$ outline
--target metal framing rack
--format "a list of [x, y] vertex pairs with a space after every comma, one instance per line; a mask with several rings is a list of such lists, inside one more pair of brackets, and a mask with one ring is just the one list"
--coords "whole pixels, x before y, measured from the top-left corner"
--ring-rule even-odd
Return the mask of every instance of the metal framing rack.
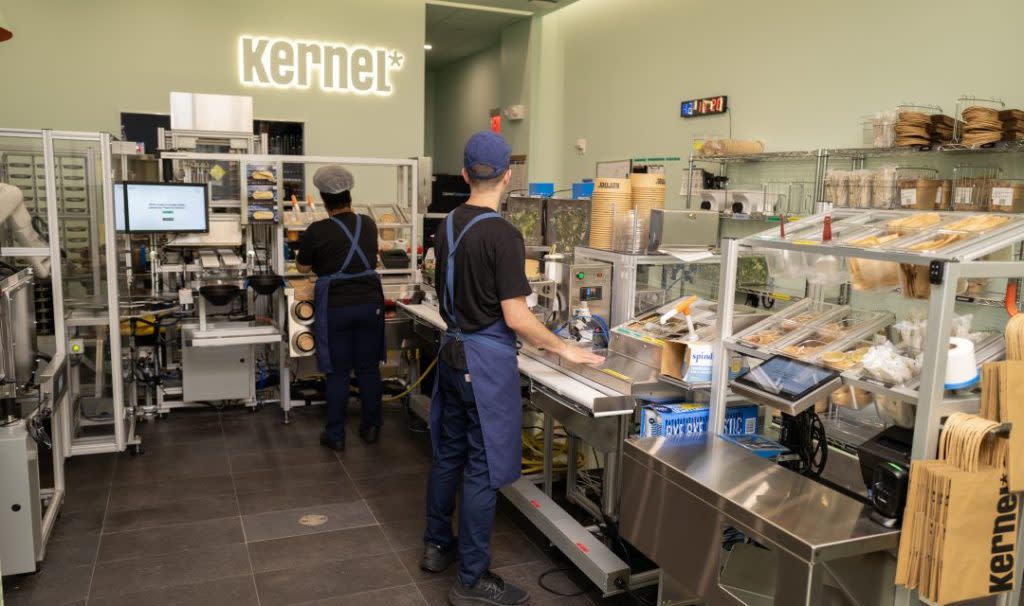
[[[955, 412], [978, 410], [979, 396], [948, 396], [944, 387], [944, 375], [948, 354], [945, 341], [952, 328], [957, 283], [960, 278], [1024, 278], [1024, 263], [1013, 261], [982, 261], [982, 257], [992, 252], [1024, 241], [1024, 223], [1015, 220], [1007, 227], [975, 238], [961, 246], [943, 254], [932, 255], [891, 250], [872, 250], [840, 245], [802, 243], [778, 239], [767, 232], [761, 237], [752, 237], [739, 240], [728, 239], [723, 242], [720, 281], [722, 294], [717, 329], [720, 337], [715, 352], [709, 427], [721, 427], [725, 417], [725, 407], [729, 392], [726, 363], [730, 350], [739, 350], [730, 340], [733, 334], [732, 313], [736, 291], [736, 273], [739, 251], [746, 248], [768, 248], [820, 255], [863, 258], [929, 267], [931, 288], [928, 300], [928, 329], [925, 340], [920, 385], [915, 398], [912, 392], [894, 394], [902, 400], [913, 399], [916, 404], [916, 416], [911, 458], [915, 460], [930, 459], [936, 457], [940, 426], [943, 418]], [[910, 592], [898, 589], [895, 604], [904, 605], [914, 603]], [[820, 223], [825, 215], [818, 215], [805, 219], [807, 224]], [[844, 382], [850, 382], [860, 387], [862, 383], [843, 376]], [[1019, 589], [1010, 598], [1014, 604], [1018, 598]], [[1018, 576], [1023, 565], [1018, 563]]]
[[[247, 258], [253, 258], [255, 251], [253, 244], [254, 232], [252, 228], [262, 223], [250, 217], [250, 206], [258, 204], [250, 200], [250, 168], [276, 167], [275, 174], [281, 176], [283, 164], [306, 166], [311, 165], [340, 164], [350, 167], [381, 167], [394, 169], [396, 177], [393, 205], [402, 211], [405, 218], [397, 217], [401, 222], [377, 224], [380, 229], [407, 230], [410, 234], [409, 241], [412, 247], [406, 267], [379, 268], [386, 292], [402, 294], [420, 280], [414, 243], [419, 239], [418, 189], [418, 160], [329, 156], [303, 156], [223, 153], [166, 152], [160, 157], [175, 162], [201, 162], [238, 164], [237, 182], [226, 184], [223, 190], [228, 193], [236, 187], [239, 194], [237, 204], [225, 203], [224, 208], [238, 208], [241, 222], [246, 232], [245, 242]], [[259, 202], [259, 208], [273, 209], [278, 217], [272, 222], [261, 222], [271, 230], [271, 253], [269, 261], [274, 272], [288, 278], [301, 278], [307, 275], [287, 271], [283, 244], [286, 240], [286, 233], [302, 231], [306, 225], [286, 225], [285, 217], [291, 210], [291, 203], [283, 199], [282, 190], [279, 179], [273, 190], [273, 199]], [[293, 321], [287, 304], [283, 303], [276, 306], [274, 321], [282, 335], [279, 356], [281, 377], [280, 404], [287, 420], [292, 401], [289, 385], [291, 377], [290, 358], [298, 356], [305, 357], [313, 353], [298, 354], [290, 345], [291, 339], [289, 325]]]
[[767, 152], [755, 154], [720, 156], [690, 155], [685, 181], [686, 191], [683, 195], [688, 208], [694, 208], [693, 199], [698, 190], [694, 183], [694, 176], [699, 164], [717, 165], [719, 174], [724, 175], [728, 166], [762, 163], [798, 163], [814, 161], [814, 176], [813, 199], [815, 206], [814, 212], [820, 211], [819, 205], [825, 198], [825, 177], [832, 160], [850, 160], [853, 168], [862, 168], [867, 160], [893, 158], [964, 157], [983, 157], [991, 154], [1024, 153], [1024, 141], [1000, 142], [985, 148], [969, 148], [956, 143], [927, 150], [903, 147], [875, 148], [870, 147], [856, 148], [821, 148], [816, 150], [800, 151]]

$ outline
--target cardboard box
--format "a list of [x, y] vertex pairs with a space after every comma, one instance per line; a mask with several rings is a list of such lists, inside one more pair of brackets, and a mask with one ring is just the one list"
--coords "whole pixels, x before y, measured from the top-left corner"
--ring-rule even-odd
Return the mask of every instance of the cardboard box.
[[[641, 417], [640, 437], [648, 437], [691, 438], [706, 435], [709, 412], [707, 404], [651, 404], [644, 406]], [[724, 433], [731, 435], [749, 435], [756, 434], [758, 419], [758, 408], [754, 405], [727, 407]]]
[[[681, 340], [672, 340], [663, 342], [661, 360], [661, 374], [681, 380], [687, 375], [691, 362], [691, 358], [689, 342]], [[742, 356], [735, 354], [730, 358], [730, 379], [736, 377], [742, 372], [745, 362]]]

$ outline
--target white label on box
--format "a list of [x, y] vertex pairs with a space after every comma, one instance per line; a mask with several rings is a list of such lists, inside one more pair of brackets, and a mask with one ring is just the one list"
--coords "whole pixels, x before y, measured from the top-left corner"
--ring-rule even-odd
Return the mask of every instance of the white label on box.
[[901, 190], [901, 207], [911, 207], [916, 206], [916, 189], [910, 189], [906, 190]]
[[992, 190], [991, 198], [993, 206], [1006, 207], [1011, 207], [1013, 204], [1013, 189], [1008, 187], [994, 187]]
[[970, 206], [972, 202], [973, 187], [957, 187], [955, 191], [954, 205], [958, 206]]

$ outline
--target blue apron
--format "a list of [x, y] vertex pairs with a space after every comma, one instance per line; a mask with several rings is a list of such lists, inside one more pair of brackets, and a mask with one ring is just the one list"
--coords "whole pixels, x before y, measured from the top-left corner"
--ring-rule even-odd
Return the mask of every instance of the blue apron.
[[[314, 329], [317, 365], [320, 372], [329, 375], [332, 371], [330, 347], [328, 314], [330, 286], [336, 280], [349, 280], [371, 276], [379, 277], [374, 269], [375, 265], [369, 262], [359, 245], [362, 223], [361, 215], [356, 214], [355, 233], [351, 232], [343, 222], [335, 216], [330, 217], [343, 231], [350, 243], [350, 249], [338, 272], [324, 276], [319, 276], [315, 284], [314, 301]], [[355, 255], [367, 269], [357, 273], [346, 273]], [[381, 356], [385, 356], [384, 335], [382, 330], [381, 337]]]
[[[473, 218], [456, 238], [453, 232], [453, 214], [449, 214], [446, 222], [448, 253], [446, 261], [445, 294], [440, 300], [453, 324], [446, 332], [441, 344], [442, 350], [452, 338], [461, 341], [464, 347], [473, 392], [478, 410], [492, 489], [499, 489], [516, 481], [521, 476], [522, 442], [521, 432], [522, 418], [522, 407], [517, 357], [516, 338], [501, 317], [483, 330], [465, 333], [458, 327], [454, 299], [456, 252], [463, 237], [477, 222], [501, 217], [497, 213], [489, 212]], [[441, 439], [442, 403], [438, 394], [438, 382], [435, 382], [430, 411], [430, 427], [435, 453]]]

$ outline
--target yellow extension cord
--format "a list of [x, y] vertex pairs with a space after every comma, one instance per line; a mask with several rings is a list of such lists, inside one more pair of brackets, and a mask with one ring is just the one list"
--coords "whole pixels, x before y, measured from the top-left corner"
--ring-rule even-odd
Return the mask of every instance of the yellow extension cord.
[[[435, 357], [433, 361], [428, 366], [421, 374], [406, 390], [399, 394], [394, 396], [383, 398], [382, 401], [394, 401], [402, 398], [409, 394], [426, 378], [436, 365], [438, 357]], [[417, 359], [419, 356], [417, 351], [417, 353]]]
[[[525, 428], [522, 433], [522, 437], [524, 452], [522, 460], [522, 474], [528, 474], [539, 473], [543, 471], [543, 463], [544, 443], [543, 438], [529, 434]], [[553, 455], [556, 457], [560, 455], [567, 455], [568, 449], [566, 436], [557, 436], [560, 440], [553, 445]], [[567, 469], [567, 463], [554, 463], [553, 468], [554, 472], [564, 473]], [[582, 453], [578, 453], [576, 464], [578, 468], [585, 464], [585, 458]]]

